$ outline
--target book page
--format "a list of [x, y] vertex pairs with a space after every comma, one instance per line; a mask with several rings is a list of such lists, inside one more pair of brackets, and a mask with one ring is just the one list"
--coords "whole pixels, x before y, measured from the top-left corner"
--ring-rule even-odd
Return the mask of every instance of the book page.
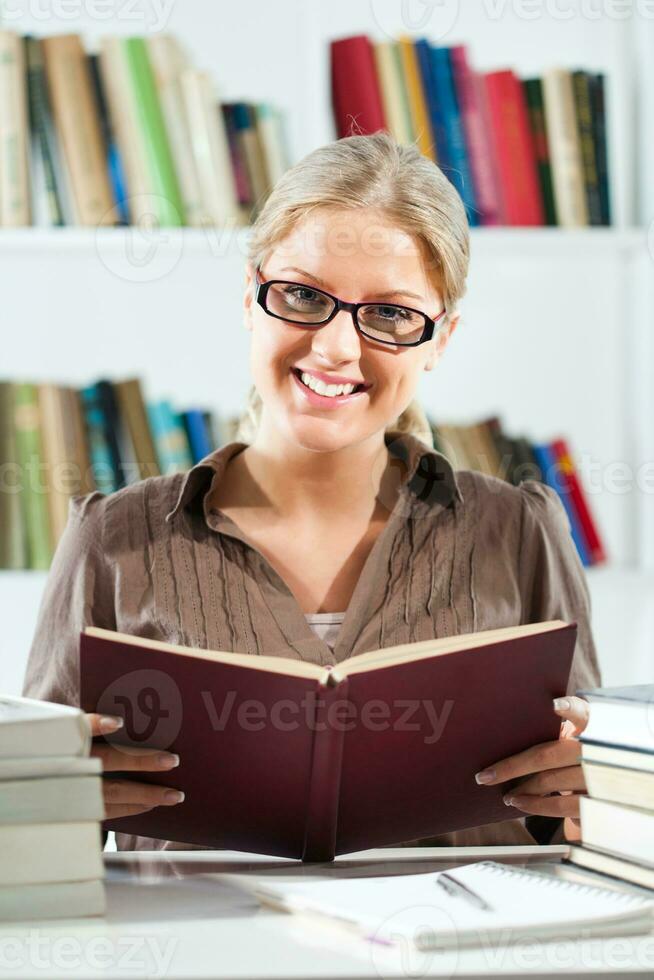
[[333, 672], [336, 677], [344, 677], [383, 667], [416, 661], [463, 650], [479, 648], [495, 643], [555, 630], [570, 625], [560, 620], [554, 620], [541, 623], [527, 624], [484, 631], [396, 646], [380, 650], [366, 652], [344, 660]]

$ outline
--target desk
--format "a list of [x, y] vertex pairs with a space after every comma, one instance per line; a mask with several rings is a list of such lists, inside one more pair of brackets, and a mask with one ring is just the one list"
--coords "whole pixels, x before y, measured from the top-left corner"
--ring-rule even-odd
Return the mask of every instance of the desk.
[[349, 980], [385, 977], [512, 977], [528, 975], [532, 978], [593, 976], [648, 977], [654, 976], [654, 935], [626, 938], [575, 940], [434, 953], [391, 951], [332, 930], [329, 925], [308, 925], [299, 918], [259, 907], [255, 900], [223, 879], [223, 874], [314, 874], [318, 866], [340, 875], [414, 873], [420, 870], [435, 870], [489, 857], [510, 863], [538, 865], [552, 874], [576, 874], [560, 865], [566, 846], [498, 848], [388, 848], [345, 856], [328, 866], [305, 865], [262, 856], [216, 851], [122, 852], [105, 854], [108, 906], [106, 917], [38, 923], [0, 924], [0, 977], [39, 977], [49, 980], [66, 977], [165, 978], [212, 978], [320, 980]]

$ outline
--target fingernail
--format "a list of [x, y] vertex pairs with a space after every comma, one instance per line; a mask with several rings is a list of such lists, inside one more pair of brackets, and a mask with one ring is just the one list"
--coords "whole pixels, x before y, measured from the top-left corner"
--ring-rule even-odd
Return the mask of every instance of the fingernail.
[[475, 777], [477, 784], [486, 784], [492, 782], [496, 778], [496, 774], [495, 770], [491, 769], [487, 769], [476, 773]]
[[515, 801], [515, 797], [511, 796], [504, 796], [503, 799], [504, 804], [508, 806], [513, 806]]
[[181, 803], [185, 799], [185, 795], [183, 791], [170, 789], [165, 791], [164, 796], [164, 801], [168, 803]]
[[567, 710], [571, 708], [570, 700], [567, 698], [557, 698], [553, 700], [554, 710]]
[[180, 759], [179, 755], [172, 753], [163, 753], [157, 756], [157, 764], [163, 768], [170, 769], [179, 765]]
[[102, 716], [99, 723], [101, 731], [106, 732], [110, 732], [115, 731], [123, 726], [123, 718], [110, 716]]

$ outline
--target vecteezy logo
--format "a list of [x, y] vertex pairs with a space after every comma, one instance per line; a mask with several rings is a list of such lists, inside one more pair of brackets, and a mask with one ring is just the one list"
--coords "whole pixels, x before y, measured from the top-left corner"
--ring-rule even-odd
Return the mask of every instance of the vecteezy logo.
[[387, 918], [368, 936], [371, 962], [379, 977], [398, 976], [421, 978], [429, 973], [435, 958], [438, 962], [438, 977], [451, 978], [457, 971], [459, 956], [458, 931], [454, 919], [440, 904], [436, 887], [434, 883], [434, 903], [409, 906], [399, 909]]
[[408, 35], [415, 38], [423, 35], [433, 42], [440, 40], [449, 34], [458, 19], [459, 9], [459, 0], [370, 0], [370, 7], [372, 18], [382, 32], [395, 41], [400, 34]]
[[167, 748], [175, 739], [180, 731], [183, 712], [181, 694], [174, 680], [164, 671], [152, 669], [141, 669], [124, 674], [109, 685], [100, 697], [97, 710], [102, 714], [122, 716], [125, 726], [116, 733], [116, 739], [123, 745], [126, 737], [130, 745], [139, 746], [149, 743], [159, 748]]

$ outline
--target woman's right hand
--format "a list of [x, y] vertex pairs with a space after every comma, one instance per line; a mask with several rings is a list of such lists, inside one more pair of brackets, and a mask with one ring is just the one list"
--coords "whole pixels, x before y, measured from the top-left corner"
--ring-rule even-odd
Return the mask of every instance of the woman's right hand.
[[[105, 810], [105, 820], [142, 813], [160, 805], [174, 805], [183, 801], [184, 795], [182, 791], [164, 786], [130, 780], [111, 779], [103, 780], [103, 794]], [[112, 745], [108, 742], [93, 742], [91, 748], [90, 755], [101, 759], [104, 772], [149, 771], [165, 772], [179, 765], [179, 756], [161, 750]], [[92, 735], [111, 735], [122, 727], [122, 719], [110, 717], [94, 713], [87, 713]]]

